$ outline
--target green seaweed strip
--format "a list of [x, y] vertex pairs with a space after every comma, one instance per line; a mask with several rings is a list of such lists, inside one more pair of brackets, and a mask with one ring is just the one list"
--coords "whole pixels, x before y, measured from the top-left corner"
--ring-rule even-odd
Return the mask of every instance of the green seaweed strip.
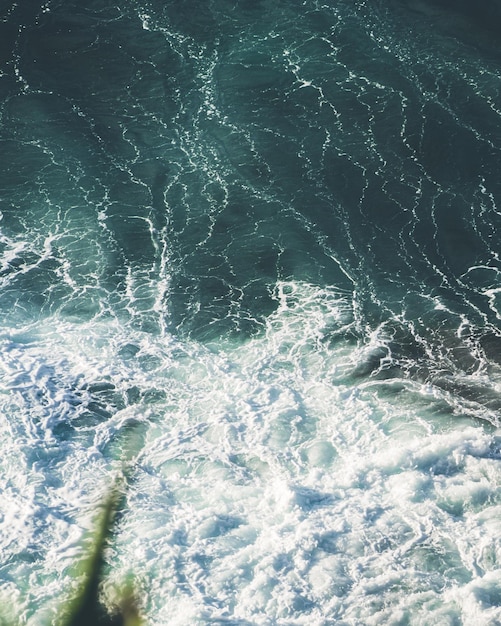
[[95, 538], [90, 554], [81, 564], [78, 569], [78, 574], [83, 574], [83, 582], [75, 597], [69, 601], [69, 606], [64, 612], [69, 616], [62, 621], [62, 626], [143, 626], [144, 623], [139, 614], [132, 583], [126, 583], [122, 589], [117, 613], [113, 615], [109, 614], [99, 601], [99, 585], [102, 579], [104, 566], [104, 552], [108, 538], [112, 532], [116, 513], [124, 496], [122, 490], [115, 486], [103, 504], [103, 509], [97, 524]]

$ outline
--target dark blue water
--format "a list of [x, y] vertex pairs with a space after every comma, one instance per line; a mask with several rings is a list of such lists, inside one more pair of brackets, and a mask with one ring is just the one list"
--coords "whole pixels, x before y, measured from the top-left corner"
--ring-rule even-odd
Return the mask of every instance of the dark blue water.
[[[496, 536], [501, 368], [501, 132], [501, 7], [497, 2], [399, 1], [194, 0], [137, 2], [3, 1], [0, 7], [0, 326], [3, 356], [2, 407], [5, 454], [0, 501], [4, 513], [0, 583], [8, 594], [15, 588], [27, 622], [37, 624], [68, 583], [55, 555], [77, 541], [96, 500], [124, 454], [136, 458], [138, 476], [110, 572], [118, 580], [135, 560], [143, 582], [145, 615], [158, 624], [497, 624], [501, 617], [496, 575], [501, 558]], [[254, 511], [261, 497], [269, 507], [261, 516]], [[170, 601], [180, 608], [165, 616]], [[275, 544], [264, 533], [271, 526]]]
[[[337, 3], [332, 5], [235, 3], [102, 6], [102, 2], [80, 8], [30, 2], [26, 7], [5, 7], [3, 23], [2, 120], [2, 203], [4, 248], [29, 231], [34, 249], [9, 260], [4, 272], [3, 312], [11, 320], [13, 301], [28, 319], [61, 309], [84, 318], [97, 314], [107, 293], [114, 311], [120, 308], [129, 274], [169, 279], [160, 317], [142, 310], [142, 324], [204, 339], [260, 331], [264, 319], [274, 308], [273, 287], [278, 279], [301, 279], [355, 293], [361, 333], [389, 322], [414, 346], [413, 361], [424, 343], [462, 370], [478, 367], [481, 359], [470, 356], [496, 344], [498, 315], [495, 292], [499, 266], [496, 236], [498, 191], [498, 78], [495, 35], [478, 19], [440, 3]], [[441, 340], [454, 343], [469, 355], [459, 359]], [[453, 338], [460, 327], [467, 336], [465, 346]], [[153, 308], [152, 295], [143, 308]]]

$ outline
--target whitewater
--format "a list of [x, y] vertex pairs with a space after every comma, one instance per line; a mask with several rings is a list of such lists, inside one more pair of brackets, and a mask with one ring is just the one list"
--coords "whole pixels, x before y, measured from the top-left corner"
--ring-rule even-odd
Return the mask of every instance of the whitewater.
[[149, 625], [494, 626], [501, 624], [501, 301], [500, 99], [501, 77], [495, 25], [501, 20], [496, 3], [476, 11], [444, 2], [213, 1], [34, 2], [0, 4], [0, 617], [31, 626], [56, 623], [62, 601], [78, 586], [73, 567], [85, 554], [98, 510], [116, 479], [123, 481], [125, 497], [107, 547], [102, 602], [112, 609], [124, 582], [132, 577], [142, 615]]

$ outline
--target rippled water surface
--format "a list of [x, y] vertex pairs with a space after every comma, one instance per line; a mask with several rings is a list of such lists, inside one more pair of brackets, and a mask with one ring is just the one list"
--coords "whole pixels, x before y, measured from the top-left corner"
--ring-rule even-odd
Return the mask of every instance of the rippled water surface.
[[99, 501], [127, 462], [127, 497], [108, 550], [103, 600], [112, 606], [116, 588], [133, 573], [146, 623], [164, 625], [501, 625], [501, 433], [499, 426], [501, 403], [501, 134], [501, 9], [496, 2], [401, 1], [189, 0], [3, 2], [0, 9], [0, 602], [22, 624], [50, 623], [74, 583], [71, 573]]

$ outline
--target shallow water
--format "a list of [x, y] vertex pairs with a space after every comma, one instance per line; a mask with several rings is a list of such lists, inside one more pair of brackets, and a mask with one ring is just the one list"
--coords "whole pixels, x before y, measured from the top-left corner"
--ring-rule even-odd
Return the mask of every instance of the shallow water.
[[497, 230], [501, 215], [499, 108], [500, 79], [495, 5], [472, 9], [443, 2], [186, 2], [60, 3], [3, 4], [0, 13], [0, 321], [1, 325], [0, 600], [24, 624], [49, 622], [72, 585], [71, 569], [98, 502], [127, 462], [127, 499], [109, 548], [103, 598], [112, 605], [114, 589], [133, 571], [148, 624], [493, 625], [501, 623], [500, 562], [500, 252]]

